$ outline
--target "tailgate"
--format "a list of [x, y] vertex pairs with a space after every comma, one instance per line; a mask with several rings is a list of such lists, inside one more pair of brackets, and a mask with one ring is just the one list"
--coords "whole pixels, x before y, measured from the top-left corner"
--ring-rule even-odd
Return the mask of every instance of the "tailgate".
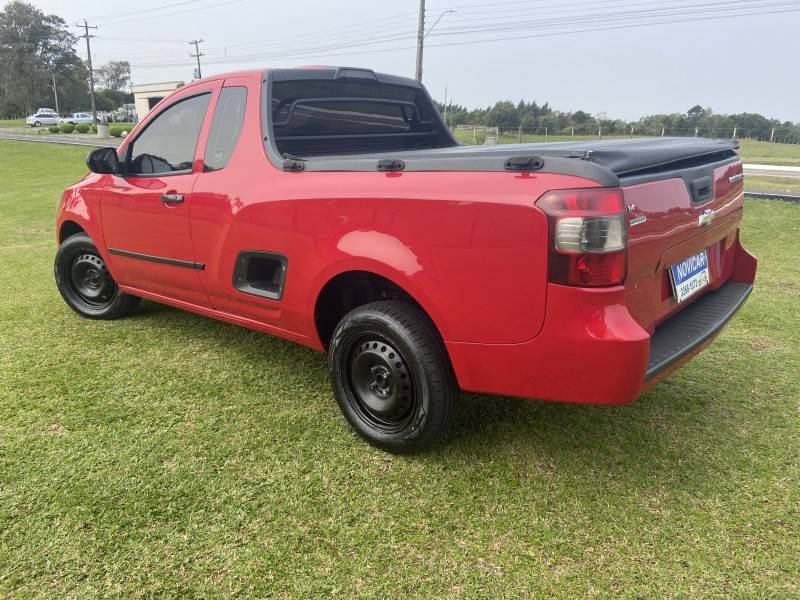
[[[743, 181], [741, 160], [734, 157], [707, 164], [694, 164], [684, 169], [622, 180], [628, 215], [628, 267], [625, 285], [627, 307], [634, 319], [652, 335], [656, 326], [710, 291], [718, 289], [730, 278], [733, 271], [738, 228], [743, 208]], [[679, 303], [674, 294], [668, 268], [703, 251], [707, 252], [710, 284]]]

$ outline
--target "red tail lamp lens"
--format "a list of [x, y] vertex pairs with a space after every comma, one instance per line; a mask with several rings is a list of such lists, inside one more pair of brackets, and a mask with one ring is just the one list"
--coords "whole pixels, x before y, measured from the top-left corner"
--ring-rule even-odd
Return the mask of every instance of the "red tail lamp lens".
[[587, 287], [619, 285], [624, 281], [626, 274], [626, 254], [627, 244], [623, 194], [620, 188], [597, 188], [593, 189], [561, 190], [549, 192], [540, 198], [536, 203], [548, 216], [550, 227], [549, 281], [557, 284]]

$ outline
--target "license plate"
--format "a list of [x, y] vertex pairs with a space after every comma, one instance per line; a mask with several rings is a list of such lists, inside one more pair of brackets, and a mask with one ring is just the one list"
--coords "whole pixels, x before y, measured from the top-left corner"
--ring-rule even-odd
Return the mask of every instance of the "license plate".
[[679, 303], [685, 300], [706, 286], [710, 284], [710, 277], [707, 251], [704, 250], [696, 254], [687, 258], [680, 262], [669, 267], [670, 278], [674, 295], [676, 299]]

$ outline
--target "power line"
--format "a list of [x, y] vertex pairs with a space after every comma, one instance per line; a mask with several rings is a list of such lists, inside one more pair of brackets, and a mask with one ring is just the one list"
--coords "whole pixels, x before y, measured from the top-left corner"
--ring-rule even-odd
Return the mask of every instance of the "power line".
[[[479, 39], [475, 40], [451, 41], [429, 44], [430, 47], [439, 47], [462, 46], [545, 37], [550, 37], [600, 31], [609, 31], [687, 22], [700, 22], [736, 18], [745, 16], [792, 13], [800, 12], [800, 7], [777, 10], [755, 10], [755, 7], [748, 7], [749, 12], [730, 13], [710, 16], [692, 16], [687, 18], [669, 19], [662, 19], [650, 22], [622, 23], [553, 32], [543, 32], [532, 34]], [[233, 64], [247, 62], [254, 62], [266, 58], [279, 58], [283, 59], [300, 58], [309, 58], [308, 51], [300, 51], [275, 54], [250, 55], [207, 61], [207, 64]], [[364, 50], [313, 55], [318, 58], [325, 57], [350, 56], [411, 50], [416, 46], [409, 45], [399, 47]], [[145, 63], [134, 65], [138, 68], [178, 66], [186, 65], [186, 61], [178, 62], [173, 61], [158, 63]], [[329, 50], [344, 50], [362, 45], [357, 44], [333, 46], [326, 49], [319, 48], [314, 51], [325, 52]], [[569, 25], [565, 23], [560, 26]]]
[[117, 20], [114, 20], [110, 22], [102, 23], [103, 27], [139, 22], [154, 19], [159, 19], [171, 16], [175, 16], [189, 13], [193, 13], [203, 10], [225, 6], [246, 1], [244, 0], [229, 0], [226, 2], [219, 2], [209, 5], [187, 9], [164, 14], [159, 14], [137, 18]]
[[520, 20], [487, 23], [479, 26], [471, 25], [451, 27], [443, 29], [433, 35], [459, 35], [473, 33], [489, 33], [497, 31], [511, 31], [540, 26], [561, 25], [571, 25], [586, 22], [592, 22], [596, 24], [625, 19], [644, 19], [651, 20], [666, 16], [694, 14], [714, 14], [731, 10], [758, 8], [778, 8], [786, 6], [798, 6], [795, 0], [769, 1], [760, 4], [749, 2], [752, 6], [736, 6], [743, 4], [747, 0], [728, 0], [721, 2], [711, 2], [676, 8], [670, 7], [605, 13], [601, 14], [581, 15], [565, 18], [557, 17], [548, 19]]
[[[226, 57], [215, 62], [222, 64], [226, 62], [242, 62], [248, 59], [258, 59], [266, 56], [274, 58], [312, 56], [318, 56], [320, 52], [329, 52], [333, 50], [351, 49], [359, 47], [380, 45], [396, 41], [409, 40], [413, 37], [410, 31], [408, 35], [383, 36], [379, 38], [369, 38], [361, 40], [314, 46], [305, 45], [301, 47], [284, 47], [281, 51], [264, 53], [247, 53]], [[475, 35], [500, 31], [520, 29], [526, 30], [537, 29], [550, 29], [580, 25], [590, 25], [595, 26], [606, 25], [611, 17], [602, 15], [594, 15], [589, 19], [582, 16], [576, 16], [560, 19], [547, 19], [528, 21], [521, 24], [517, 23], [495, 23], [485, 29], [473, 27], [470, 31], [459, 30], [453, 31], [446, 29], [432, 36]], [[641, 18], [638, 11], [626, 13], [615, 13], [612, 18], [618, 21], [626, 15]], [[651, 21], [652, 24], [658, 24], [671, 14], [658, 15], [659, 21]], [[730, 2], [741, 2], [741, 0], [728, 0], [723, 7], [726, 11]], [[773, 6], [783, 6], [787, 2], [773, 2]], [[757, 8], [754, 6], [737, 7], [739, 10]], [[458, 43], [462, 45], [481, 40], [471, 40]], [[439, 43], [435, 46], [442, 46], [447, 44]], [[622, 23], [626, 25], [632, 25], [636, 23]], [[650, 24], [645, 21], [642, 25]], [[762, 4], [759, 8], [766, 6]]]
[[182, 0], [182, 1], [157, 7], [141, 9], [137, 11], [111, 14], [92, 17], [95, 22], [99, 21], [103, 21], [111, 19], [117, 19], [123, 17], [137, 15], [143, 13], [158, 11], [178, 6], [200, 2], [206, 0]]
[[[344, 37], [348, 32], [333, 34], [344, 29], [361, 29], [373, 20], [342, 27], [342, 26], [304, 35], [302, 48], [280, 41], [287, 38], [272, 38], [271, 41], [232, 45], [221, 47], [206, 48], [206, 55], [219, 54], [218, 50], [222, 49], [225, 55], [218, 58], [237, 58], [243, 60], [251, 56], [256, 59], [267, 54], [274, 54], [271, 49], [279, 50], [278, 54], [284, 54], [288, 51], [294, 53], [300, 51], [306, 54], [315, 55], [323, 51], [328, 51], [342, 47]], [[359, 45], [383, 45], [390, 42], [411, 39], [411, 29], [410, 24], [395, 23], [388, 28], [382, 27], [370, 27], [362, 37], [347, 36], [347, 42], [355, 42]], [[436, 35], [443, 34], [454, 35], [456, 31], [476, 29], [468, 33], [481, 33], [485, 28], [488, 32], [489, 27], [484, 26], [456, 27], [452, 26], [438, 30]], [[575, 10], [581, 7], [593, 4], [625, 1], [625, 0], [597, 0], [588, 2], [580, 2], [565, 6], [560, 4], [557, 13], [561, 14], [567, 10]], [[569, 18], [569, 22], [563, 24], [573, 24], [577, 21], [595, 20], [602, 15], [594, 13], [587, 16], [577, 16]], [[499, 31], [508, 29], [508, 25], [513, 25], [520, 30], [520, 20], [512, 23], [502, 22], [491, 22], [493, 26], [500, 25]], [[538, 21], [524, 21], [525, 27], [543, 24]], [[729, 0], [725, 5], [745, 2], [752, 2], [752, 0]], [[252, 48], [254, 52], [235, 52], [231, 55], [230, 51], [235, 49], [244, 50]], [[548, 20], [548, 24], [556, 24], [565, 19]], [[554, 8], [554, 4], [545, 4], [542, 8]], [[644, 6], [655, 2], [646, 2], [635, 6]], [[459, 18], [457, 15], [449, 18], [454, 21]], [[154, 55], [151, 53], [134, 53], [141, 55]], [[414, 13], [403, 13], [397, 16], [409, 15]], [[631, 13], [618, 13], [622, 16]], [[681, 8], [690, 8], [690, 5]], [[547, 14], [539, 11], [542, 15]], [[163, 52], [157, 55], [162, 56]], [[313, 40], [313, 44], [308, 43]]]

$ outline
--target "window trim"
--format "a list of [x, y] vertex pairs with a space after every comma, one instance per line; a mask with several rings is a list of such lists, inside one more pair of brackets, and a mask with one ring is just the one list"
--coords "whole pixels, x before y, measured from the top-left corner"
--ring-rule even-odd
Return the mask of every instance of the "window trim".
[[[214, 100], [214, 95], [215, 89], [211, 88], [183, 97], [179, 98], [159, 110], [157, 114], [153, 115], [148, 121], [144, 128], [128, 143], [125, 149], [125, 158], [122, 162], [121, 175], [125, 178], [131, 177], [140, 178], [159, 178], [190, 174], [194, 172], [194, 164], [197, 157], [197, 151], [211, 104]], [[192, 167], [188, 169], [184, 169], [162, 173], [132, 173], [128, 171], [133, 147], [139, 139], [160, 116], [165, 112], [174, 106], [180, 103], [204, 95], [210, 95], [209, 100], [199, 129], [192, 159]]]

